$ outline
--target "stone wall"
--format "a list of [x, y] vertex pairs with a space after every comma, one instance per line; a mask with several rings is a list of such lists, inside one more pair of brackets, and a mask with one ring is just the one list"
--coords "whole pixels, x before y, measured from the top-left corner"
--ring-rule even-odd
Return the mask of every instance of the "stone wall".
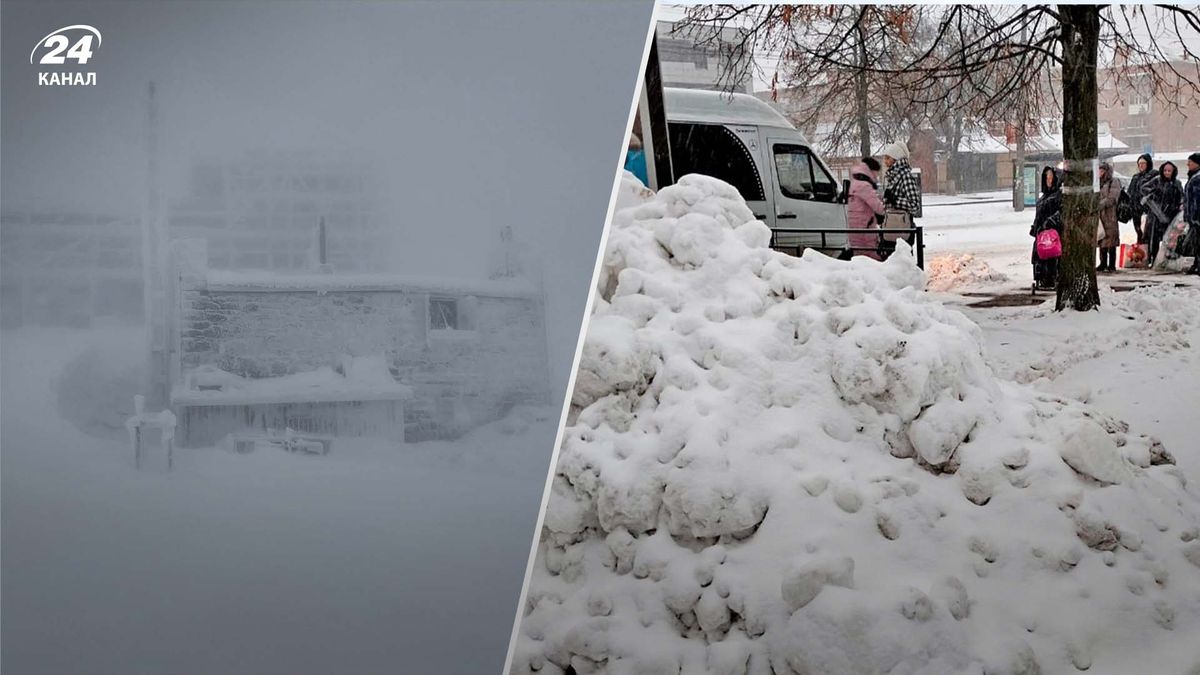
[[[451, 435], [502, 416], [512, 405], [546, 402], [548, 383], [543, 309], [538, 294], [487, 295], [474, 288], [472, 294], [407, 285], [402, 280], [358, 288], [280, 287], [267, 284], [212, 284], [199, 274], [182, 274], [179, 278], [178, 350], [180, 371], [210, 364], [245, 377], [273, 377], [339, 365], [342, 356], [387, 355], [394, 376], [415, 388], [415, 398], [405, 406], [410, 440]], [[462, 330], [430, 330], [428, 304], [430, 297], [457, 299]]]

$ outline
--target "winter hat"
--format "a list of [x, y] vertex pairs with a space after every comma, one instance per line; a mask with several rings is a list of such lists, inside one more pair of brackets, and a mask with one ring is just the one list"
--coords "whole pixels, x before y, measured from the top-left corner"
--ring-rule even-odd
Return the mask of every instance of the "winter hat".
[[1145, 153], [1139, 156], [1138, 160], [1142, 160], [1144, 159], [1147, 163], [1147, 170], [1153, 169], [1154, 165], [1152, 157], [1150, 153]]
[[881, 153], [885, 156], [889, 156], [895, 159], [906, 159], [910, 156], [908, 150], [904, 144], [899, 142], [894, 142], [884, 147]]
[[864, 162], [859, 162], [851, 168], [851, 176], [860, 176], [867, 179], [871, 182], [874, 183], [877, 177], [876, 171], [872, 169]]
[[1200, 164], [1200, 152], [1194, 152], [1188, 156], [1188, 160], [1198, 164]]

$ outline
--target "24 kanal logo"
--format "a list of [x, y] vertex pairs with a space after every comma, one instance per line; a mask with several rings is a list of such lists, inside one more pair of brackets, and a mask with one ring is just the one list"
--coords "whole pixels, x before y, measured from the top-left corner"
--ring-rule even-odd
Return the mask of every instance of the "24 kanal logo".
[[[37, 42], [30, 55], [30, 63], [46, 66], [85, 65], [89, 62], [101, 44], [102, 38], [100, 31], [93, 26], [80, 24], [58, 28]], [[38, 73], [38, 85], [93, 86], [96, 82], [96, 72], [53, 70]]]

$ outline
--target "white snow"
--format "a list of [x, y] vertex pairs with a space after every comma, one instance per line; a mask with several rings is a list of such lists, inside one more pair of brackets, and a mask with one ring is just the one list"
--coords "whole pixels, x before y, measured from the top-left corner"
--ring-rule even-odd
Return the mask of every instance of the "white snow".
[[[300, 456], [260, 445], [251, 455], [237, 455], [219, 448], [175, 449], [173, 471], [135, 471], [123, 421], [130, 413], [144, 356], [142, 328], [107, 325], [90, 329], [24, 328], [0, 332], [3, 398], [4, 638], [6, 672], [69, 673], [375, 673], [410, 668], [415, 672], [495, 672], [505, 644], [519, 585], [539, 496], [528, 477], [545, 475], [558, 409], [521, 409], [458, 440], [391, 445], [343, 437], [328, 456]], [[369, 359], [351, 367], [372, 370]]]
[[[1103, 408], [1056, 392], [1044, 372], [1033, 387], [1007, 377], [1040, 341], [992, 354], [997, 332], [968, 318], [1000, 315], [958, 309], [923, 291], [927, 280], [904, 245], [885, 264], [861, 258], [842, 263], [811, 252], [799, 260], [766, 249], [767, 233], [730, 185], [692, 175], [614, 216], [596, 301], [513, 658], [512, 672], [707, 673], [1057, 673], [1087, 667], [1093, 672], [1180, 672], [1198, 664], [1182, 637], [1200, 631], [1200, 552], [1200, 501], [1169, 454], [1188, 451], [1192, 468], [1200, 457], [1189, 435], [1181, 448], [1151, 437], [1155, 424], [1130, 425]], [[1175, 354], [1195, 332], [1189, 319], [1167, 317], [1187, 303], [1183, 296], [1144, 291], [1121, 299], [1126, 310], [1034, 317], [1060, 327], [1074, 320], [1126, 321], [1119, 312], [1161, 313], [1149, 342]]]
[[412, 398], [412, 388], [392, 380], [383, 356], [370, 357], [345, 357], [342, 373], [335, 372], [332, 368], [324, 367], [311, 371], [270, 378], [244, 378], [212, 366], [198, 368], [184, 374], [193, 386], [182, 384], [173, 389], [171, 400], [175, 405], [218, 405], [336, 401], [402, 400]]

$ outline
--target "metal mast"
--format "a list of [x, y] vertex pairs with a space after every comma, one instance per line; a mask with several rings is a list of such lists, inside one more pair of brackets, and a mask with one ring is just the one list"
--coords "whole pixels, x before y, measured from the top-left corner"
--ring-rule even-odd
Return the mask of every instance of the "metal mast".
[[159, 187], [157, 108], [154, 81], [149, 81], [148, 86], [147, 111], [147, 189], [142, 221], [142, 254], [144, 293], [144, 313], [146, 325], [147, 361], [145, 395], [147, 403], [154, 409], [164, 409], [168, 403], [168, 382], [169, 364], [165, 262], [166, 229], [162, 214]]

